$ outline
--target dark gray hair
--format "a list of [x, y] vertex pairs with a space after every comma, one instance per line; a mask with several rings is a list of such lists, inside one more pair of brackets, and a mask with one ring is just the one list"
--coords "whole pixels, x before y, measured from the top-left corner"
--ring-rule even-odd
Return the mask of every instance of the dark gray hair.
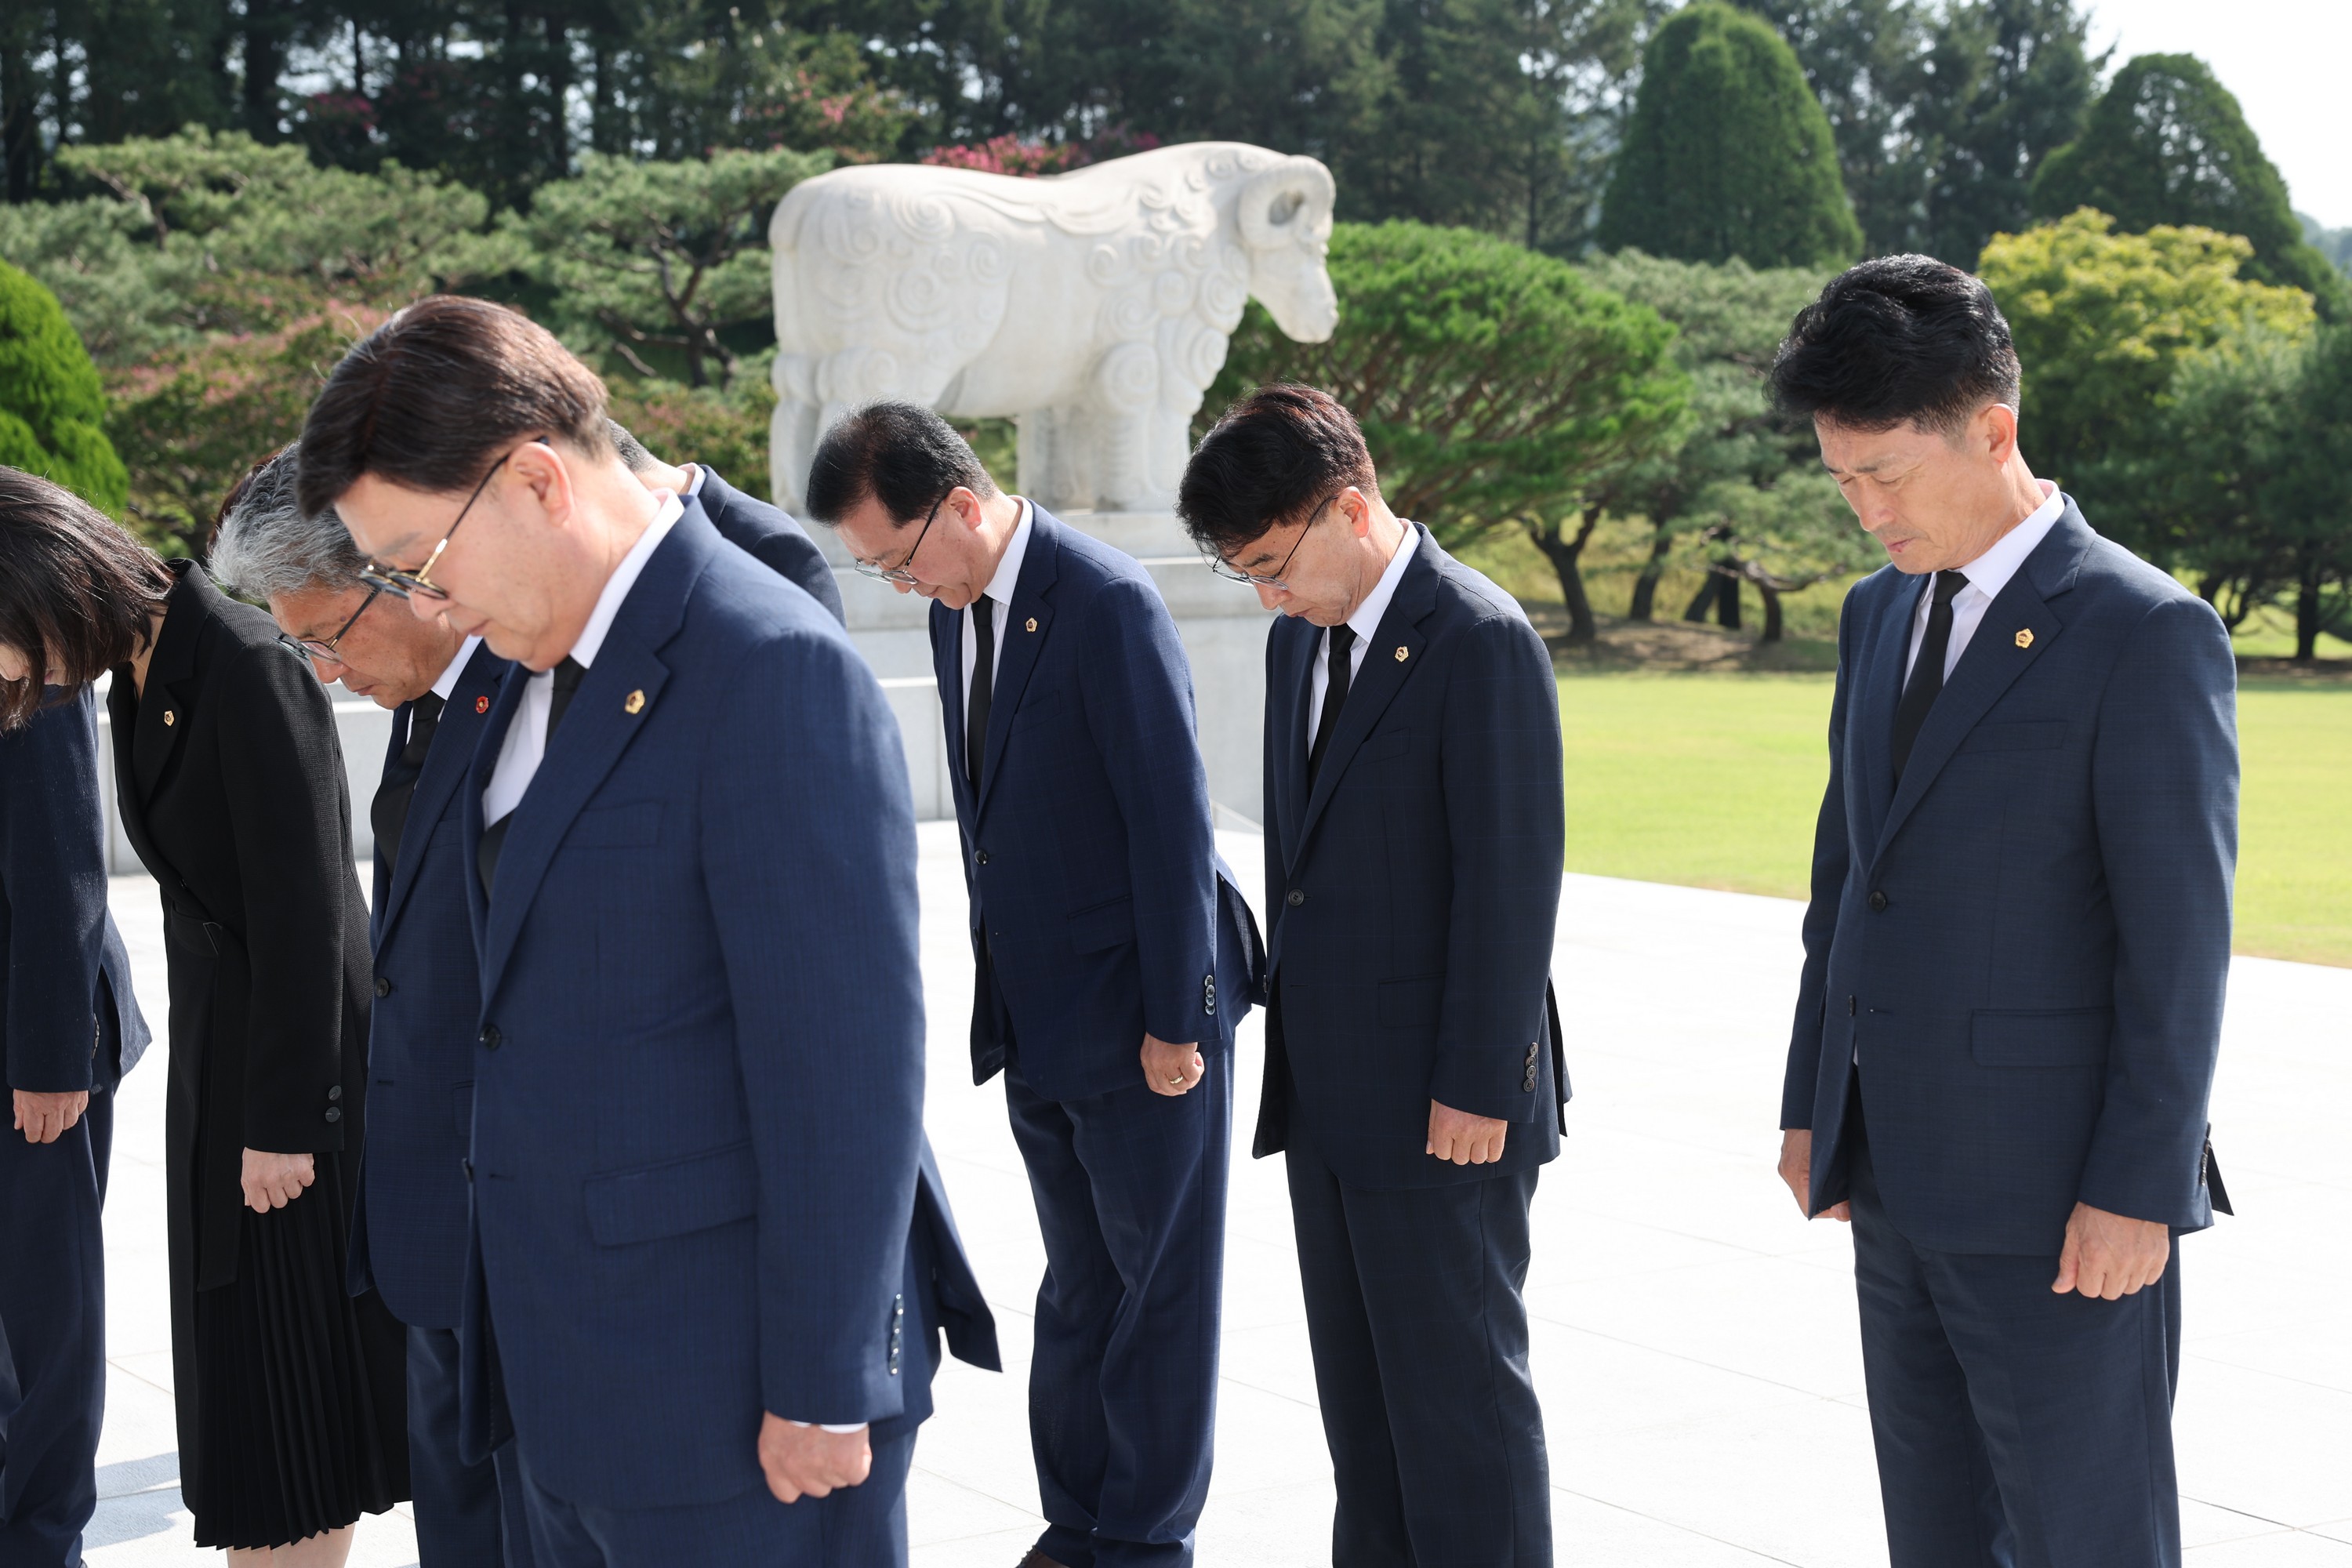
[[207, 565], [214, 576], [239, 595], [260, 600], [312, 589], [338, 591], [362, 585], [362, 555], [333, 508], [306, 517], [297, 500], [299, 441], [290, 444], [258, 468], [248, 479], [223, 515], [214, 535]]
[[625, 466], [633, 473], [642, 473], [656, 465], [656, 460], [627, 428], [608, 416], [605, 422], [608, 435]]

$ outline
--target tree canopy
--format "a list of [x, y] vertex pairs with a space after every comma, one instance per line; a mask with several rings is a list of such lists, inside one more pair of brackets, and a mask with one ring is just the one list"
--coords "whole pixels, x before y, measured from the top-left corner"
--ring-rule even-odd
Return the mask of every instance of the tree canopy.
[[95, 367], [55, 297], [24, 271], [0, 259], [0, 463], [46, 477], [109, 512], [120, 514], [126, 500], [127, 471], [104, 432], [105, 403]]
[[1768, 25], [1714, 0], [1697, 0], [1656, 29], [1645, 53], [1639, 95], [1606, 196], [1598, 238], [1603, 249], [1632, 247], [1679, 259], [1720, 262], [1738, 257], [1758, 267], [1834, 265], [1853, 260], [1864, 240], [1843, 185], [1829, 121], [1790, 49]]
[[2195, 226], [2244, 237], [2252, 246], [2247, 273], [2262, 282], [2307, 290], [2331, 319], [2352, 315], [2352, 292], [2342, 275], [2305, 240], [2282, 179], [2245, 121], [2236, 98], [2192, 55], [2146, 55], [2127, 62], [2092, 110], [2081, 138], [2052, 153], [2033, 183], [2032, 200], [2036, 216], [2053, 218], [2088, 205], [2108, 214], [2128, 233], [2163, 226]]
[[1647, 455], [1676, 431], [1687, 395], [1687, 375], [1672, 362], [1673, 330], [1655, 312], [1596, 286], [1569, 264], [1477, 231], [1396, 222], [1335, 226], [1328, 266], [1341, 307], [1341, 328], [1327, 344], [1294, 343], [1253, 303], [1202, 407], [1205, 420], [1250, 386], [1284, 379], [1326, 388], [1358, 416], [1391, 506], [1454, 543], [1495, 528], [1523, 527], [1555, 566], [1583, 637], [1593, 631], [1575, 560], [1591, 529], [1591, 492], [1613, 469]]

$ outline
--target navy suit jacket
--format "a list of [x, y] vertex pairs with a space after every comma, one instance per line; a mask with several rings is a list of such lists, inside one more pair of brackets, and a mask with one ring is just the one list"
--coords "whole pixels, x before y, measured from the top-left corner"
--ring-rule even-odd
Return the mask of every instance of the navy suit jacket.
[[845, 625], [845, 609], [837, 581], [819, 547], [792, 517], [775, 506], [736, 490], [706, 465], [698, 464], [703, 480], [695, 497], [722, 537], [808, 593], [838, 622]]
[[[413, 794], [397, 863], [375, 858], [370, 923], [377, 997], [371, 1015], [368, 1114], [359, 1205], [348, 1268], [355, 1295], [373, 1286], [404, 1324], [453, 1330], [460, 1323], [470, 1198], [465, 1168], [470, 1136], [480, 986], [466, 886], [472, 879], [464, 847], [461, 789], [509, 662], [479, 645], [453, 686]], [[386, 764], [389, 772], [407, 739], [411, 704], [395, 721]]]
[[[1548, 979], [1564, 859], [1564, 805], [1558, 688], [1548, 650], [1517, 603], [1414, 525], [1402, 548], [1414, 551], [1351, 685], [1311, 790], [1307, 780], [1311, 679], [1323, 630], [1303, 619], [1277, 619], [1268, 637], [1265, 763], [1268, 962], [1278, 994], [1255, 1151], [1262, 1157], [1302, 1139], [1348, 1184], [1386, 1189], [1485, 1179], [1547, 1162], [1557, 1154], [1569, 1085]], [[1431, 1102], [1511, 1122], [1501, 1161], [1461, 1167], [1425, 1153]]]
[[[902, 1344], [920, 1159], [924, 1036], [911, 800], [897, 726], [877, 681], [841, 628], [810, 596], [724, 542], [691, 498], [625, 600], [509, 828], [491, 899], [468, 879], [482, 970], [473, 1147], [477, 1286], [468, 1289], [462, 1403], [469, 1453], [496, 1436], [489, 1357], [535, 1473], [551, 1491], [587, 1505], [632, 1508], [712, 1504], [764, 1483], [754, 1450], [763, 1412], [815, 1423], [879, 1423], [908, 1410], [929, 1369]], [[519, 668], [504, 682], [463, 791], [467, 862], [479, 854], [482, 796], [528, 676]]]
[[2186, 1230], [2210, 1225], [2206, 1118], [2229, 961], [2238, 779], [2232, 650], [2216, 613], [2168, 576], [2093, 532], [2074, 503], [1990, 606], [1921, 728], [1897, 787], [1891, 739], [1922, 578], [1884, 568], [1852, 589], [1841, 617], [1839, 669], [1804, 937], [1806, 958], [1784, 1088], [1782, 1126], [1812, 1129], [1811, 1200], [1822, 1209], [1847, 1196], [1843, 1138], [1850, 1076], [1858, 1049], [1871, 1161], [1890, 1220], [1916, 1246], [1950, 1252], [2055, 1256], [2075, 1202]]
[[[8, 1089], [38, 1094], [110, 1089], [143, 1052], [150, 1036], [133, 990], [128, 954], [108, 911], [104, 815], [100, 797], [94, 693], [87, 688], [73, 693], [47, 692], [55, 700], [16, 733], [0, 734], [0, 1058]], [[112, 995], [121, 1041], [119, 1059], [101, 1059], [98, 1046], [101, 975]]]
[[[1256, 926], [1218, 860], [1204, 769], [1197, 745], [1190, 668], [1172, 619], [1147, 572], [1130, 556], [1072, 529], [1033, 504], [1030, 537], [1005, 620], [977, 797], [963, 765], [967, 721], [960, 643], [966, 614], [933, 604], [929, 626], [962, 843], [974, 943], [982, 936], [1013, 1030], [1022, 1075], [1041, 1096], [1071, 1100], [1138, 1083], [1144, 1032], [1169, 1042], [1228, 1043], [1256, 984]], [[983, 1082], [1003, 1065], [1003, 1041], [990, 1038], [984, 1016], [975, 1032], [975, 1082]]]

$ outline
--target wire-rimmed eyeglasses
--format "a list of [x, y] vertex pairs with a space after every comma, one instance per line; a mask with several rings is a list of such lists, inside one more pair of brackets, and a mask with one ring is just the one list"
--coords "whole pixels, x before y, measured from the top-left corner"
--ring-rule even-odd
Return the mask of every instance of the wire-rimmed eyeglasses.
[[1221, 554], [1213, 550], [1204, 551], [1211, 570], [1223, 578], [1264, 589], [1286, 590], [1286, 574], [1299, 547], [1325, 510], [1342, 491], [1334, 491], [1315, 508], [1291, 549], [1275, 573], [1268, 574], [1244, 573], [1230, 564]]
[[327, 639], [301, 638], [282, 631], [278, 634], [277, 642], [299, 657], [343, 666], [338, 651], [341, 642], [369, 607], [387, 588], [382, 584], [375, 584], [339, 630]]
[[885, 567], [876, 562], [853, 559], [853, 569], [861, 575], [895, 584], [914, 585], [919, 581], [908, 569], [939, 510], [953, 492], [952, 488], [937, 500], [927, 515], [922, 528], [914, 542], [895, 567]]
[[[446, 551], [453, 536], [492, 479], [516, 453], [520, 446], [489, 468], [424, 563], [414, 571], [394, 567], [370, 557], [362, 564], [360, 574], [371, 586], [405, 599], [417, 596], [437, 601], [448, 598], [448, 591], [431, 583], [427, 576]], [[533, 437], [538, 444], [548, 445], [544, 438]]]

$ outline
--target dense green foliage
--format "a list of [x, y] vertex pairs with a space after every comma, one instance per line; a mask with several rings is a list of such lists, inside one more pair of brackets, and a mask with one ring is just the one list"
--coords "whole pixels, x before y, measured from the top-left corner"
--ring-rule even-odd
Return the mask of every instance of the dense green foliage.
[[74, 491], [106, 511], [120, 513], [126, 499], [127, 471], [103, 430], [105, 405], [97, 372], [53, 294], [23, 271], [0, 260], [0, 463], [41, 475]]
[[1328, 263], [1342, 310], [1342, 328], [1328, 344], [1293, 343], [1253, 304], [1202, 408], [1206, 419], [1247, 387], [1275, 380], [1299, 380], [1331, 391], [1359, 416], [1391, 506], [1454, 543], [1494, 529], [1522, 527], [1555, 565], [1580, 637], [1593, 633], [1575, 562], [1597, 519], [1590, 496], [1614, 469], [1651, 454], [1678, 428], [1688, 379], [1671, 359], [1672, 329], [1654, 311], [1598, 288], [1570, 265], [1477, 232], [1394, 222], [1376, 226], [1338, 226]]
[[1757, 266], [1826, 266], [1850, 262], [1860, 253], [1863, 238], [1843, 185], [1829, 122], [1790, 48], [1769, 26], [1714, 0], [1696, 0], [1657, 29], [1646, 51], [1640, 93], [1606, 196], [1598, 240], [1607, 250], [1628, 247], [1679, 259], [1718, 262], [1739, 257]]
[[2032, 196], [2036, 216], [2053, 218], [2088, 205], [2113, 216], [2123, 229], [2136, 233], [2162, 225], [2204, 227], [2246, 237], [2252, 247], [2249, 275], [2264, 282], [2307, 290], [2333, 320], [2352, 314], [2352, 287], [2304, 237], [2283, 181], [2246, 124], [2236, 98], [2219, 83], [2201, 61], [2186, 55], [2147, 55], [2130, 60], [2092, 110], [2081, 138], [2052, 154], [2035, 179]]

